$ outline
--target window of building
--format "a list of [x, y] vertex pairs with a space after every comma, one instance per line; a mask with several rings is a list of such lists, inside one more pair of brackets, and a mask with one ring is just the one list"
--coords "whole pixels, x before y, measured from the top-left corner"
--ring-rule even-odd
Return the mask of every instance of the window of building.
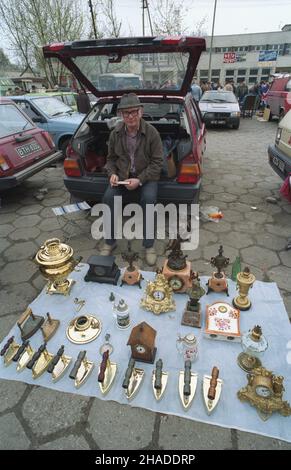
[[261, 80], [267, 82], [269, 79], [269, 75], [265, 76], [262, 75], [261, 78]]
[[238, 69], [238, 76], [245, 75], [246, 73], [246, 69]]
[[270, 68], [263, 68], [262, 71], [262, 75], [268, 75], [269, 77], [270, 73]]
[[250, 73], [248, 74], [253, 75], [257, 75], [258, 73], [258, 69], [250, 69]]
[[234, 70], [226, 70], [226, 75], [227, 77], [232, 76], [234, 76]]
[[249, 79], [249, 83], [256, 83], [257, 81], [257, 77], [251, 77], [250, 75]]
[[216, 53], [221, 53], [221, 47], [216, 47], [215, 50]]
[[212, 69], [211, 74], [213, 77], [219, 77], [220, 75], [220, 69]]
[[200, 71], [200, 75], [201, 79], [203, 77], [207, 78], [208, 76], [208, 70], [202, 69]]
[[256, 47], [257, 46], [249, 45], [248, 47], [249, 51], [254, 51]]

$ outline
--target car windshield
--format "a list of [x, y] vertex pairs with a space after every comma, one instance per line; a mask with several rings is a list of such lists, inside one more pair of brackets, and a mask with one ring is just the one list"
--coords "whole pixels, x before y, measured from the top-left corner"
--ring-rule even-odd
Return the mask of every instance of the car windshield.
[[235, 96], [232, 92], [220, 92], [210, 91], [204, 93], [200, 101], [201, 102], [219, 102], [234, 103], [238, 102]]
[[118, 58], [103, 56], [79, 56], [74, 59], [75, 63], [85, 76], [87, 76], [97, 89], [104, 91], [108, 90], [137, 89], [149, 90], [166, 89], [180, 89], [186, 73], [189, 54], [184, 52], [174, 53], [153, 53], [128, 54]]
[[52, 97], [39, 97], [31, 100], [36, 107], [38, 108], [49, 117], [53, 117], [64, 114], [68, 113], [72, 114], [72, 108], [68, 106], [61, 101], [56, 98]]
[[15, 105], [5, 104], [0, 104], [0, 138], [13, 134], [19, 133], [25, 130], [30, 130], [35, 127], [18, 109]]

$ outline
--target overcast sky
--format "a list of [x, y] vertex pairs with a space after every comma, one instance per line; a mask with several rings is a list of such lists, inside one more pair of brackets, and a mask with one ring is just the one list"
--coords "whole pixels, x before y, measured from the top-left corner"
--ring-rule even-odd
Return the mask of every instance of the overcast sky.
[[[291, 0], [217, 0], [215, 26], [214, 35], [247, 33], [277, 31], [281, 29], [283, 25], [291, 23]], [[215, 0], [183, 0], [188, 9], [186, 24], [190, 31], [194, 28], [196, 23], [204, 17], [207, 17], [205, 28], [208, 34], [211, 34], [213, 14]], [[142, 17], [141, 0], [115, 0], [116, 11], [122, 20], [124, 26], [129, 24], [134, 33], [138, 35], [142, 35]], [[153, 0], [148, 0], [150, 10], [153, 14]], [[150, 34], [149, 27], [145, 33]]]

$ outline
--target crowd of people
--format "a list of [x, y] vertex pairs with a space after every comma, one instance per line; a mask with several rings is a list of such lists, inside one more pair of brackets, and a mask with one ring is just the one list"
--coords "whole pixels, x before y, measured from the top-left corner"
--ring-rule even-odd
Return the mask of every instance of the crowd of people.
[[264, 109], [266, 105], [266, 96], [269, 89], [269, 83], [263, 80], [259, 83], [256, 83], [249, 87], [246, 85], [245, 81], [239, 82], [236, 86], [233, 80], [228, 81], [227, 80], [223, 86], [220, 82], [201, 81], [200, 86], [195, 78], [192, 83], [191, 90], [192, 96], [196, 101], [200, 101], [202, 96], [205, 91], [214, 90], [219, 90], [230, 91], [234, 93], [238, 100], [240, 106], [242, 106], [246, 97], [250, 95], [254, 95], [258, 97], [259, 103], [259, 108]]

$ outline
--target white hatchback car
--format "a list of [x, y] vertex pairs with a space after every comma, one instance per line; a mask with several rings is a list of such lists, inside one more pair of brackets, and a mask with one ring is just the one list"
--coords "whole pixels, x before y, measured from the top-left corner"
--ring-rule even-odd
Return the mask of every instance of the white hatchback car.
[[233, 92], [229, 91], [219, 90], [211, 90], [205, 92], [199, 102], [199, 107], [204, 121], [206, 125], [228, 125], [235, 129], [238, 129], [240, 124], [240, 109], [238, 101], [236, 97]]

